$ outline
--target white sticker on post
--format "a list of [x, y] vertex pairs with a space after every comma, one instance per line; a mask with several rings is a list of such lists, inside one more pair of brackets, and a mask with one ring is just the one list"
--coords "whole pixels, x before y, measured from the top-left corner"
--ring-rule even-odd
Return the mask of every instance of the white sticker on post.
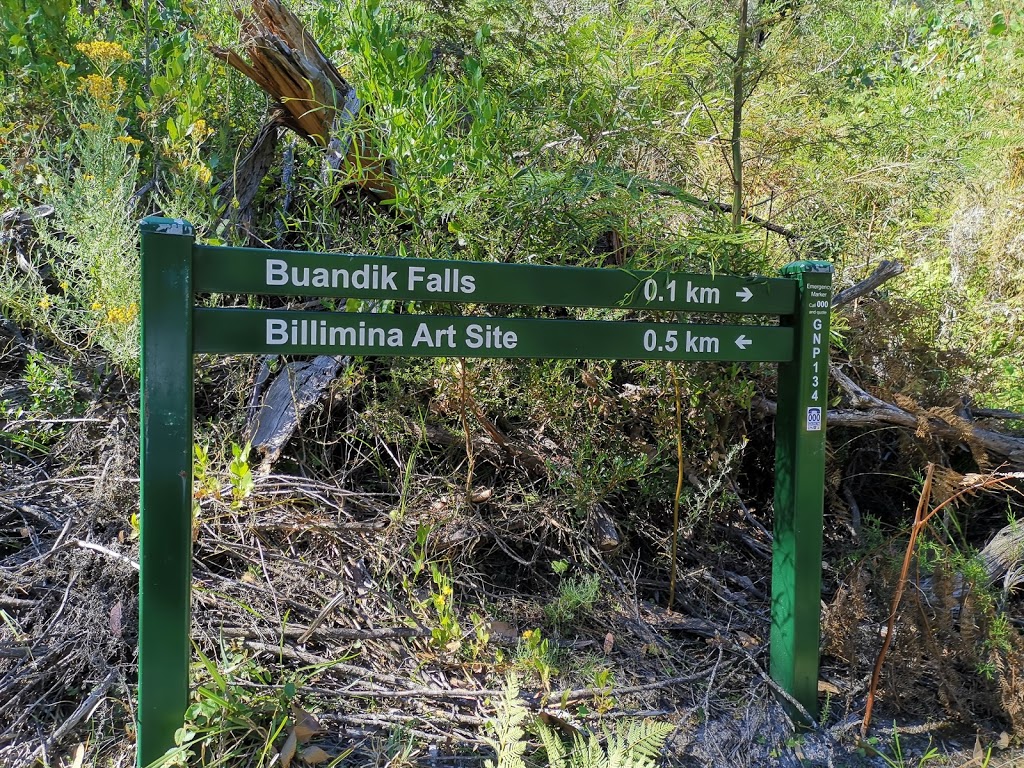
[[822, 411], [821, 407], [808, 407], [806, 417], [806, 431], [820, 431], [822, 427]]

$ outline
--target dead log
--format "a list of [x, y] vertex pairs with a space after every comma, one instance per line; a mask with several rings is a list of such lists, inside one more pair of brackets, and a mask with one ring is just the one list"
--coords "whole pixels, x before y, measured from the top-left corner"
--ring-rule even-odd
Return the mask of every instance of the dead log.
[[1024, 585], [1024, 526], [1014, 523], [999, 530], [977, 556], [984, 573], [981, 583], [968, 581], [962, 571], [953, 571], [947, 575], [945, 585], [941, 587], [938, 579], [931, 575], [920, 578], [919, 589], [934, 603], [941, 603], [943, 591], [950, 596], [956, 604], [952, 609], [954, 615], [959, 615], [960, 605], [969, 591], [980, 588], [989, 590], [999, 588], [1005, 599], [1010, 593]]
[[[830, 368], [830, 374], [844, 390], [857, 392], [853, 399], [854, 408], [832, 409], [827, 412], [827, 427], [873, 428], [892, 426], [915, 431], [915, 435], [961, 446], [970, 450], [982, 470], [999, 467], [1008, 471], [1024, 470], [1024, 439], [992, 431], [979, 426], [971, 418], [954, 413], [952, 409], [917, 409], [913, 412], [874, 397], [855, 384], [833, 364]], [[755, 409], [766, 415], [775, 416], [777, 409], [776, 403], [768, 398], [758, 397], [751, 403]]]
[[260, 451], [264, 456], [260, 471], [267, 472], [276, 460], [307, 412], [319, 402], [324, 391], [336, 377], [340, 368], [351, 363], [351, 357], [320, 355], [313, 360], [289, 363], [268, 388], [260, 407], [254, 411], [247, 425], [248, 439], [252, 446]]
[[[832, 363], [829, 370], [832, 378], [844, 392], [849, 407], [829, 410], [827, 414], [828, 427], [872, 428], [891, 426], [912, 430], [919, 437], [962, 446], [971, 451], [981, 470], [997, 468], [1016, 470], [1024, 468], [1024, 438], [1003, 434], [978, 425], [974, 417], [1011, 419], [1024, 415], [1011, 412], [970, 408], [967, 400], [954, 408], [926, 408], [917, 406], [906, 398], [900, 398], [900, 404], [890, 403], [871, 394], [861, 387], [836, 364]], [[887, 281], [903, 273], [904, 269], [899, 262], [882, 261], [867, 278], [835, 294], [832, 300], [833, 308], [841, 307], [869, 294]], [[756, 397], [752, 403], [754, 409], [766, 415], [775, 416], [777, 409], [776, 402], [764, 397]]]
[[[481, 436], [472, 438], [472, 453], [481, 461], [487, 461], [497, 466], [515, 465], [521, 467], [531, 478], [544, 478], [548, 477], [547, 464], [543, 456], [529, 446], [514, 444], [495, 429], [488, 437]], [[408, 427], [411, 433], [424, 442], [446, 448], [465, 449], [465, 436], [456, 435], [437, 425], [429, 423], [424, 424], [410, 423]]]
[[1015, 588], [1024, 585], [1024, 525], [1013, 523], [1001, 529], [981, 551], [979, 557], [985, 571], [989, 587], [994, 585], [1002, 579], [1004, 593], [1008, 593]]

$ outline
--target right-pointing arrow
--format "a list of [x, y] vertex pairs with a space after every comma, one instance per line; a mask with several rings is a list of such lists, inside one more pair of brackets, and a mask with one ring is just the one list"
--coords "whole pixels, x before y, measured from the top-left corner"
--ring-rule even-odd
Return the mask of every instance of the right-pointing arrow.
[[742, 291], [737, 291], [735, 295], [739, 298], [745, 303], [753, 296], [753, 292], [748, 287], [744, 286]]
[[747, 338], [742, 334], [735, 340], [735, 344], [741, 349], [745, 349], [752, 344], [752, 340]]

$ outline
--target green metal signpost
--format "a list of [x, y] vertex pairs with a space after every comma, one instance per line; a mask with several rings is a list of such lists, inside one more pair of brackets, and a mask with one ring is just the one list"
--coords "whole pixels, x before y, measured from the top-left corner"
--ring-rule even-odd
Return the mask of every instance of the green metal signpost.
[[[732, 276], [328, 254], [196, 245], [191, 225], [181, 220], [150, 218], [142, 221], [142, 363], [139, 695], [137, 760], [143, 768], [172, 747], [188, 703], [192, 509], [193, 354], [269, 353], [455, 357], [755, 361], [779, 363], [771, 647], [771, 676], [813, 716], [817, 710], [820, 581], [831, 265], [824, 262], [797, 262], [786, 267], [781, 278]], [[200, 308], [195, 305], [196, 292], [393, 300], [405, 302], [612, 308], [780, 316], [779, 326], [617, 321], [558, 320], [474, 315], [457, 316]]]

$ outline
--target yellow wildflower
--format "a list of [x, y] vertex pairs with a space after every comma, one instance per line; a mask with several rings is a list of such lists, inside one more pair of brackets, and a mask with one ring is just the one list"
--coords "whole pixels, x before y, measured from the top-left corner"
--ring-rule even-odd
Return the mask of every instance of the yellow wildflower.
[[136, 149], [140, 148], [143, 144], [142, 140], [129, 136], [117, 136], [114, 140], [119, 142], [130, 146]]
[[110, 77], [93, 73], [82, 78], [79, 83], [79, 89], [84, 92], [88, 93], [96, 102], [102, 106], [106, 106], [110, 104], [114, 95], [114, 82]]
[[92, 130], [97, 130], [101, 127], [97, 124], [89, 122], [84, 123], [80, 123], [79, 126], [80, 129], [85, 131]]
[[191, 124], [187, 129], [186, 134], [192, 137], [198, 145], [204, 142], [213, 132], [204, 119], [198, 119]]
[[91, 306], [92, 310], [99, 310], [103, 308], [103, 304], [97, 301], [94, 301]]
[[47, 309], [52, 305], [48, 296], [44, 296], [38, 303], [38, 306], [43, 309]]
[[106, 41], [96, 41], [85, 43], [76, 44], [76, 49], [81, 52], [99, 68], [104, 69], [117, 62], [130, 60], [131, 56], [120, 44]]
[[199, 181], [205, 184], [209, 184], [212, 179], [212, 170], [204, 164], [201, 163], [196, 166], [196, 175]]
[[134, 320], [138, 313], [138, 304], [133, 302], [133, 303], [124, 307], [114, 307], [108, 310], [106, 316], [107, 322], [111, 324], [127, 324]]
[[63, 61], [58, 61], [57, 64], [59, 67], [66, 70], [70, 68], [72, 66], [68, 63]]

